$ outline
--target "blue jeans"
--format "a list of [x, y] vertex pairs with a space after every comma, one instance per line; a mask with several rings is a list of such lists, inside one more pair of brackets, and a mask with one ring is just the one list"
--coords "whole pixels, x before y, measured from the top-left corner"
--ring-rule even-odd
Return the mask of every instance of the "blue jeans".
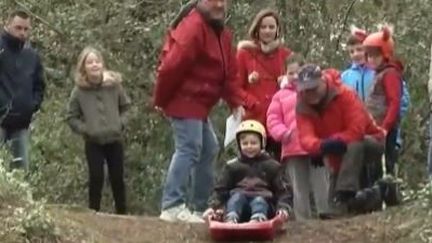
[[207, 207], [207, 202], [213, 186], [213, 163], [219, 151], [219, 145], [210, 120], [205, 121], [194, 119], [186, 119], [170, 118], [173, 131], [175, 146], [175, 151], [172, 157], [168, 171], [162, 197], [162, 210], [186, 203], [186, 188], [190, 177], [191, 179], [191, 196], [190, 205], [194, 211], [204, 211]]
[[10, 169], [21, 168], [27, 170], [29, 165], [29, 133], [28, 129], [23, 129], [14, 131], [10, 131], [0, 128], [0, 143], [3, 145], [8, 142], [10, 143], [10, 147], [13, 158], [13, 160], [10, 165]]
[[249, 206], [250, 208], [251, 215], [258, 214], [258, 213], [263, 214], [267, 216], [269, 211], [269, 205], [268, 203], [263, 197], [259, 196], [248, 196], [242, 193], [239, 192], [233, 193], [227, 203], [226, 210], [226, 214], [235, 213], [240, 217], [241, 217], [246, 206]]

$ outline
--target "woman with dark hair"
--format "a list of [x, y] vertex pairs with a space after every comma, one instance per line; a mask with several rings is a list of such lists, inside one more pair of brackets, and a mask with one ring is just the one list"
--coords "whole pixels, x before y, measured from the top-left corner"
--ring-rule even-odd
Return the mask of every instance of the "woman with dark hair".
[[[281, 36], [280, 20], [277, 12], [267, 9], [260, 11], [253, 20], [248, 32], [249, 38], [239, 42], [237, 55], [238, 75], [238, 81], [241, 87], [240, 95], [245, 105], [246, 113], [243, 119], [252, 119], [260, 121], [262, 124], [266, 124], [266, 113], [274, 94], [278, 91], [281, 78], [285, 73], [285, 61], [292, 51], [282, 45]], [[280, 144], [269, 138], [267, 143], [266, 150], [272, 154], [275, 159], [280, 160]]]

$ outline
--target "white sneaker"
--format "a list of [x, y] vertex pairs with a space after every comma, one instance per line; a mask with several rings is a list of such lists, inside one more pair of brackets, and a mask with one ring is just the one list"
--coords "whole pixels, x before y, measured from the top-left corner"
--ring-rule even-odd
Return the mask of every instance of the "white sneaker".
[[181, 205], [173, 207], [170, 208], [162, 211], [159, 217], [162, 220], [169, 222], [179, 222], [198, 223], [204, 223], [204, 220], [200, 217], [192, 214], [186, 206], [185, 204], [181, 204]]
[[191, 216], [188, 221], [190, 223], [205, 223], [204, 219], [203, 218], [203, 214], [202, 212], [194, 211], [191, 215]]

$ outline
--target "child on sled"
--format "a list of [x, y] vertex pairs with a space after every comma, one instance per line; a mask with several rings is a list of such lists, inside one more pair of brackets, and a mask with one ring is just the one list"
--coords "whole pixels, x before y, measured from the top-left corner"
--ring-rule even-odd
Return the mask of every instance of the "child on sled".
[[220, 176], [214, 188], [214, 191], [209, 203], [210, 207], [204, 214], [204, 217], [219, 215], [225, 215], [224, 220], [230, 223], [238, 223], [242, 221], [246, 215], [250, 215], [249, 222], [259, 222], [264, 221], [271, 217], [275, 213], [282, 216], [286, 219], [291, 214], [292, 196], [291, 192], [288, 186], [284, 181], [283, 170], [280, 164], [265, 152], [266, 133], [263, 125], [255, 120], [246, 120], [241, 123], [236, 134], [237, 143], [240, 151], [238, 158], [228, 161], [224, 167]]

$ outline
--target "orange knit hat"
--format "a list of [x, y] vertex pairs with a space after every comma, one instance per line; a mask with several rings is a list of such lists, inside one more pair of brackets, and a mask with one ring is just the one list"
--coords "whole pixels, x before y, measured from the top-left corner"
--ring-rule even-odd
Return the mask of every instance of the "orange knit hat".
[[387, 59], [393, 56], [394, 50], [394, 41], [392, 37], [393, 33], [392, 29], [389, 25], [384, 25], [379, 32], [376, 32], [371, 34], [367, 36], [363, 43], [364, 47], [378, 47], [381, 51], [382, 55]]

